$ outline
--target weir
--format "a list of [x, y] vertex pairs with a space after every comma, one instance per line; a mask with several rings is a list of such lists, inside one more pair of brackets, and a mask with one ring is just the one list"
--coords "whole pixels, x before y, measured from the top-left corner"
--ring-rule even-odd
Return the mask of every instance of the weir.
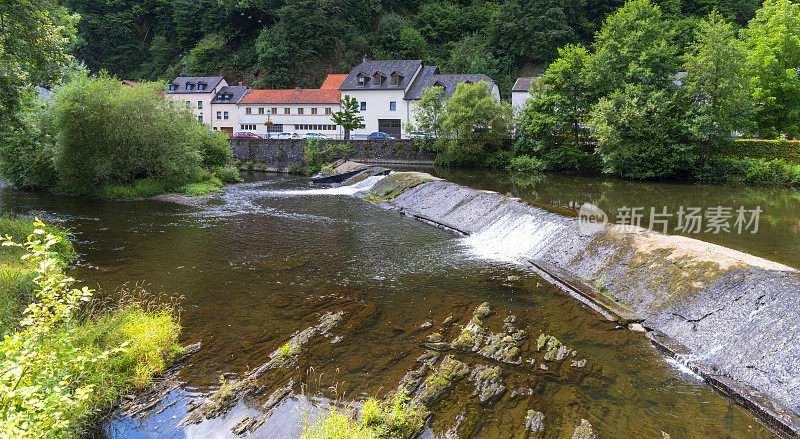
[[[450, 182], [417, 176], [417, 184], [397, 183], [406, 179], [401, 172], [384, 178], [364, 197], [378, 205], [466, 235], [463, 241], [477, 255], [525, 264], [544, 274], [600, 311], [625, 323], [641, 321], [651, 341], [783, 434], [800, 436], [800, 294], [800, 276], [796, 269], [721, 246], [686, 237], [663, 234], [639, 228], [606, 225], [589, 234], [579, 229], [577, 218], [565, 217], [498, 193], [467, 188]], [[384, 200], [376, 197], [386, 187], [396, 187], [401, 191]]]

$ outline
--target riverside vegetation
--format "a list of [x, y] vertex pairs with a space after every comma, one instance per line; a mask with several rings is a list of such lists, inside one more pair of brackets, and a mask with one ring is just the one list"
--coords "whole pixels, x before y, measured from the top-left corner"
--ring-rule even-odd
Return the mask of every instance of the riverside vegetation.
[[0, 404], [3, 414], [0, 424], [0, 436], [20, 438], [58, 438], [83, 436], [98, 414], [111, 406], [121, 394], [147, 386], [182, 350], [176, 342], [180, 328], [174, 306], [148, 300], [140, 289], [124, 293], [121, 300], [109, 304], [92, 298], [92, 291], [85, 287], [75, 289], [73, 280], [62, 272], [75, 255], [66, 231], [57, 227], [30, 220], [0, 217], [0, 247], [0, 313], [4, 337], [0, 343]]

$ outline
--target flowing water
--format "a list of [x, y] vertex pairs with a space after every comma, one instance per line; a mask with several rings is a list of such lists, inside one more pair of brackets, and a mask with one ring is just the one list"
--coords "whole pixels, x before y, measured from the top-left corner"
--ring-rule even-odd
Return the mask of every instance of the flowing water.
[[[521, 343], [522, 364], [499, 363], [470, 352], [455, 352], [456, 357], [471, 367], [481, 364], [500, 365], [505, 392], [483, 403], [474, 395], [475, 385], [464, 378], [429, 406], [433, 414], [423, 437], [438, 437], [457, 424], [460, 438], [526, 437], [525, 414], [530, 409], [544, 412], [546, 437], [569, 437], [581, 419], [589, 420], [600, 438], [662, 438], [662, 430], [675, 438], [765, 438], [774, 436], [744, 411], [722, 398], [694, 375], [656, 352], [641, 334], [620, 329], [512, 261], [526, 244], [502, 240], [503, 229], [521, 227], [544, 240], [549, 231], [532, 224], [496, 224], [494, 230], [464, 238], [371, 205], [351, 195], [375, 182], [367, 179], [356, 188], [323, 189], [312, 187], [306, 178], [263, 174], [229, 188], [222, 197], [199, 208], [155, 201], [115, 202], [76, 197], [26, 193], [7, 188], [0, 190], [0, 209], [6, 213], [37, 214], [73, 227], [80, 260], [70, 274], [109, 295], [120, 283], [145, 282], [151, 291], [181, 296], [182, 345], [202, 341], [203, 347], [184, 364], [178, 376], [182, 384], [149, 417], [109, 421], [99, 435], [111, 438], [231, 438], [230, 428], [244, 416], [259, 413], [258, 400], [246, 398], [224, 416], [183, 428], [176, 428], [192, 400], [201, 400], [219, 388], [223, 380], [236, 379], [261, 364], [295, 332], [315, 324], [322, 312], [344, 311], [344, 320], [328, 334], [311, 339], [303, 348], [298, 363], [290, 369], [269, 371], [261, 381], [267, 393], [293, 379], [296, 394], [282, 402], [249, 438], [299, 437], [304, 419], [312, 419], [329, 403], [357, 405], [370, 396], [382, 396], [395, 387], [408, 370], [416, 369], [427, 336], [438, 330], [447, 341], [455, 338], [478, 304], [487, 300], [494, 312], [484, 320], [487, 331], [500, 331], [505, 317], [516, 315], [515, 325], [528, 333]], [[536, 338], [541, 332], [553, 335], [578, 353], [560, 364], [544, 362], [536, 350]]]

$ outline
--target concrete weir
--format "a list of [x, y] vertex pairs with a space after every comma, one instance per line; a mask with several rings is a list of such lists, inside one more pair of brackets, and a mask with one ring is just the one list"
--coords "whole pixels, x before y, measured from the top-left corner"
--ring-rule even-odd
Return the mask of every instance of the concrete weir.
[[634, 328], [645, 329], [652, 343], [695, 371], [721, 392], [751, 411], [777, 432], [788, 437], [800, 437], [800, 293], [800, 272], [793, 268], [721, 246], [686, 237], [663, 234], [639, 228], [606, 225], [589, 232], [580, 229], [578, 219], [559, 215], [498, 193], [472, 189], [419, 173], [394, 173], [379, 181], [363, 198], [382, 207], [395, 210], [466, 236], [465, 240], [477, 251], [527, 264], [560, 287], [607, 317]]

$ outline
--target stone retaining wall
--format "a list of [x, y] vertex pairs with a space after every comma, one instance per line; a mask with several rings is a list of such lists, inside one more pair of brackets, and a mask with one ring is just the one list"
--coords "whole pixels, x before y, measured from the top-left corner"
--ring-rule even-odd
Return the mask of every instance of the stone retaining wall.
[[[234, 158], [244, 161], [251, 161], [260, 163], [264, 169], [279, 172], [287, 171], [293, 164], [301, 163], [303, 156], [303, 150], [306, 140], [300, 139], [231, 139]], [[349, 140], [353, 152], [346, 158], [364, 163], [373, 164], [401, 164], [432, 165], [436, 155], [428, 151], [421, 151], [416, 141], [409, 139], [396, 140]], [[341, 143], [345, 141], [335, 141]]]

